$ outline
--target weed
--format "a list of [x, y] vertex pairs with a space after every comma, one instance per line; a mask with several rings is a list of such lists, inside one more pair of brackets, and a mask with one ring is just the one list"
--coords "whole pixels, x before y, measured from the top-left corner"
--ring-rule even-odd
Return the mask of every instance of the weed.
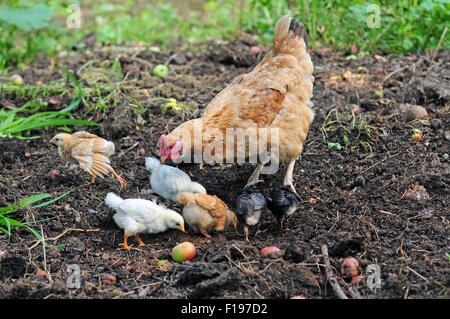
[[[43, 200], [52, 196], [52, 195], [44, 193], [45, 194], [40, 194], [31, 196], [20, 201], [18, 203], [12, 204], [6, 207], [0, 208], [0, 231], [4, 232], [10, 236], [11, 232], [12, 226], [22, 227], [28, 230], [34, 234], [39, 240], [43, 240], [42, 239], [41, 235], [34, 229], [26, 225], [31, 223], [23, 223], [16, 220], [5, 215], [11, 214], [18, 211], [19, 209], [27, 207], [35, 203]], [[53, 199], [37, 205], [31, 207], [33, 208], [38, 208], [47, 206], [55, 202], [69, 194], [73, 190], [71, 190]]]
[[360, 116], [357, 117], [354, 113], [344, 112], [340, 113], [335, 107], [328, 114], [321, 126], [321, 130], [324, 143], [330, 148], [334, 147], [340, 151], [343, 147], [338, 141], [334, 142], [330, 140], [330, 134], [340, 136], [343, 142], [345, 147], [353, 150], [359, 147], [365, 152], [372, 155], [373, 151], [371, 143], [377, 139], [378, 135], [378, 128], [367, 123], [365, 119]]
[[[81, 87], [71, 73], [63, 67], [60, 68], [72, 79], [78, 89], [78, 94], [71, 102], [68, 106], [60, 111], [44, 111], [38, 112], [41, 108], [46, 108], [48, 104], [40, 104], [28, 103], [18, 108], [9, 107], [9, 110], [4, 109], [0, 109], [0, 137], [4, 137], [24, 139], [28, 139], [39, 138], [39, 136], [29, 136], [30, 131], [38, 129], [56, 126], [79, 125], [99, 125], [96, 123], [83, 120], [72, 119], [68, 118], [73, 115], [70, 112], [78, 106], [82, 100], [82, 91]], [[34, 114], [27, 116], [21, 116], [18, 114], [29, 114], [34, 112]]]

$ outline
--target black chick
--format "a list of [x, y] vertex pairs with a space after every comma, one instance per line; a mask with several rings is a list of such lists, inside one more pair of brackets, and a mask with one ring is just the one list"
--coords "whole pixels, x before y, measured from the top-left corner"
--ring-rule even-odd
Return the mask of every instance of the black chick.
[[235, 213], [243, 219], [245, 225], [244, 228], [246, 239], [248, 242], [248, 227], [258, 225], [262, 219], [267, 207], [266, 199], [262, 192], [254, 186], [246, 187], [243, 192], [237, 197], [236, 202], [236, 206]]
[[280, 187], [282, 188], [273, 189], [269, 196], [266, 196], [268, 209], [274, 214], [280, 224], [280, 228], [282, 228], [284, 219], [290, 216], [296, 211], [297, 205], [300, 201], [300, 197], [288, 187]]

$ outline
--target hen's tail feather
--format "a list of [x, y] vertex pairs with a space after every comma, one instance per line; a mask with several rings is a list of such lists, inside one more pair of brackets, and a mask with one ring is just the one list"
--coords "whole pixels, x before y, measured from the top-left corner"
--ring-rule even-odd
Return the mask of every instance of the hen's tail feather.
[[307, 35], [306, 30], [302, 23], [295, 19], [285, 15], [277, 22], [275, 29], [273, 45], [273, 51], [274, 55], [283, 54], [290, 54], [298, 57], [306, 49]]
[[289, 30], [293, 32], [293, 33], [296, 37], [303, 38], [303, 39], [306, 45], [307, 43], [307, 35], [305, 27], [300, 22], [293, 18], [292, 18], [289, 26]]

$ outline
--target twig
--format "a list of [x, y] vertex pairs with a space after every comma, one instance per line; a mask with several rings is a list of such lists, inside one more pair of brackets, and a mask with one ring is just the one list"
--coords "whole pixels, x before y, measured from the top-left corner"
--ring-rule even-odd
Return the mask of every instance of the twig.
[[429, 283], [429, 280], [417, 272], [410, 267], [408, 265], [406, 268], [415, 274], [419, 277], [424, 280], [428, 283]]
[[119, 158], [123, 156], [130, 151], [139, 145], [139, 143], [137, 142], [135, 143], [123, 152], [119, 154], [118, 155]]
[[364, 174], [365, 173], [374, 167], [387, 160], [388, 159], [390, 159], [400, 154], [402, 152], [399, 152], [393, 155], [389, 156], [388, 156], [382, 160], [374, 164], [368, 168], [361, 172], [361, 174]]
[[[99, 231], [99, 229], [88, 229], [88, 230], [73, 228], [70, 228], [66, 229], [60, 234], [54, 237], [48, 238], [45, 240], [50, 241], [54, 241], [65, 235], [67, 233], [71, 231], [77, 231], [84, 232], [84, 231], [88, 232]], [[35, 244], [30, 247], [29, 250], [31, 250], [35, 248], [41, 242], [45, 242], [43, 237], [42, 240], [38, 240]]]
[[352, 297], [352, 298], [357, 299], [364, 299], [360, 294], [356, 287], [350, 287], [349, 290], [349, 292]]
[[383, 83], [387, 80], [392, 76], [397, 73], [407, 68], [408, 67], [410, 66], [408, 65], [395, 70], [387, 75], [383, 80], [381, 83], [381, 86], [383, 86]]
[[44, 269], [46, 273], [49, 283], [53, 283], [52, 277], [51, 277], [50, 273], [47, 268], [46, 252], [45, 245], [45, 239], [43, 231], [43, 229], [42, 225], [40, 226], [41, 230], [42, 241], [43, 253], [43, 263]]
[[326, 244], [322, 246], [322, 254], [324, 258], [326, 274], [327, 274], [327, 279], [336, 294], [339, 299], [348, 299], [348, 298], [343, 291], [333, 273], [329, 259], [328, 248]]
[[444, 29], [443, 33], [441, 35], [440, 39], [432, 57], [431, 62], [433, 62], [439, 49], [442, 42], [448, 29], [447, 25]]

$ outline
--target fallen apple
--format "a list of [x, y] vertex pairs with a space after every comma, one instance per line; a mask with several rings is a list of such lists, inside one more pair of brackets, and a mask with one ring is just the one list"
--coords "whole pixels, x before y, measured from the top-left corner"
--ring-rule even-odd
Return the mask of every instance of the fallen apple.
[[412, 133], [412, 139], [415, 141], [421, 141], [423, 138], [423, 134], [421, 130], [419, 129], [413, 129], [412, 131], [413, 135]]
[[172, 253], [171, 252], [172, 257], [175, 262], [181, 263], [187, 260], [191, 260], [195, 257], [196, 253], [196, 249], [194, 245], [192, 243], [188, 242], [184, 242], [180, 244], [179, 244], [173, 248]]
[[341, 274], [344, 278], [348, 278], [349, 279], [358, 276], [359, 268], [359, 264], [358, 260], [352, 257], [348, 257], [342, 262], [341, 267]]
[[167, 75], [169, 71], [168, 67], [164, 64], [159, 64], [155, 66], [153, 70], [153, 75], [157, 76], [158, 77], [163, 77]]
[[270, 247], [266, 247], [261, 250], [261, 255], [264, 257], [268, 255], [269, 254], [278, 252], [281, 250], [277, 247], [273, 246], [268, 246]]
[[10, 82], [14, 85], [19, 86], [23, 85], [24, 81], [23, 79], [20, 75], [16, 74], [15, 74], [11, 77]]

